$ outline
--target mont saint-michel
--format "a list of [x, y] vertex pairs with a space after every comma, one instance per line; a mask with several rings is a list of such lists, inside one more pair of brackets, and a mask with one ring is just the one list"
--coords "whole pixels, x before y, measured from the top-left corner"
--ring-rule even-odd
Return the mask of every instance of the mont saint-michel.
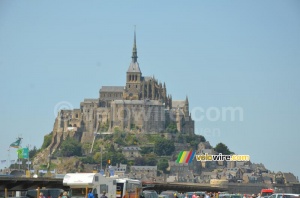
[[81, 143], [92, 143], [95, 133], [100, 132], [113, 132], [117, 130], [127, 132], [134, 130], [139, 133], [148, 134], [163, 133], [169, 125], [175, 127], [178, 132], [188, 135], [194, 134], [194, 122], [191, 117], [189, 110], [189, 102], [187, 96], [183, 96], [184, 100], [173, 100], [172, 95], [167, 92], [166, 84], [159, 81], [153, 76], [143, 76], [141, 68], [138, 62], [136, 38], [135, 32], [134, 37], [131, 61], [126, 73], [126, 81], [123, 86], [102, 86], [99, 91], [99, 98], [91, 99], [85, 99], [80, 104], [80, 108], [69, 110], [60, 110], [55, 121], [52, 133], [52, 141], [48, 148], [43, 152], [43, 156], [47, 156], [53, 154], [60, 146], [63, 140], [69, 137], [76, 139]]

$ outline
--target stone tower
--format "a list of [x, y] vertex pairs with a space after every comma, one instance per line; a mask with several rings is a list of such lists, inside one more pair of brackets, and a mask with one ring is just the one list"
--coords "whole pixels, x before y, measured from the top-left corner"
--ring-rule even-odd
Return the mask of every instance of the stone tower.
[[139, 65], [137, 61], [138, 56], [137, 56], [136, 37], [136, 32], [134, 32], [134, 41], [132, 53], [132, 60], [126, 74], [126, 82], [125, 93], [124, 98], [133, 100], [137, 100], [140, 99], [141, 93], [141, 84], [142, 74]]
[[187, 118], [189, 115], [189, 105], [188, 96], [186, 96], [186, 98], [184, 108], [184, 113]]

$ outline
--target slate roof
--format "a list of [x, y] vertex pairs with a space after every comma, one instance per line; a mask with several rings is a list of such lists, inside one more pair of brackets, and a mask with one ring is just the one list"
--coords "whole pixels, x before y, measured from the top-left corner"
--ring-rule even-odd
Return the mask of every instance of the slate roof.
[[138, 62], [133, 62], [133, 60], [130, 64], [129, 68], [128, 68], [127, 72], [136, 73], [141, 73], [141, 70], [140, 70]]
[[154, 80], [154, 78], [150, 76], [146, 76], [142, 78], [145, 80], [143, 81], [147, 81]]
[[123, 92], [124, 88], [124, 86], [102, 86], [100, 90], [100, 92]]
[[115, 100], [111, 103], [120, 104], [126, 104], [130, 105], [128, 104], [143, 105], [162, 105], [162, 103], [158, 101], [154, 100]]

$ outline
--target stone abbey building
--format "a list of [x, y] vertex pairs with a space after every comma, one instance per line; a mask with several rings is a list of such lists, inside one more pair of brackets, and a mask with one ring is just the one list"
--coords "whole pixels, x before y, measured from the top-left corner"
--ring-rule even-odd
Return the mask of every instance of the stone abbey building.
[[194, 123], [189, 112], [189, 102], [187, 96], [185, 100], [172, 100], [172, 96], [167, 93], [166, 85], [158, 82], [154, 77], [147, 76], [143, 76], [137, 60], [136, 36], [134, 33], [134, 41], [132, 55], [132, 60], [126, 73], [126, 82], [125, 86], [102, 86], [99, 92], [99, 98], [93, 99], [86, 99], [80, 103], [80, 108], [71, 110], [60, 110], [54, 123], [52, 142], [48, 148], [48, 153], [53, 153], [64, 139], [69, 136], [78, 139], [81, 143], [92, 142], [95, 132], [112, 132], [117, 130], [126, 132], [149, 133], [163, 133], [170, 125], [175, 126], [179, 132], [187, 134], [194, 134]]

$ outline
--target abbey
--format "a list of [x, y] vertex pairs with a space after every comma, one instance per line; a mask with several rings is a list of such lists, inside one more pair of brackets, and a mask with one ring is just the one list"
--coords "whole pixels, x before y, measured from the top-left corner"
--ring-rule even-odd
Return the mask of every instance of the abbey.
[[126, 73], [126, 82], [125, 86], [101, 86], [99, 93], [99, 98], [93, 99], [86, 99], [80, 103], [80, 108], [71, 110], [61, 110], [56, 118], [53, 130], [53, 139], [49, 150], [53, 152], [60, 142], [68, 136], [76, 138], [81, 142], [91, 142], [95, 133], [120, 131], [143, 133], [164, 133], [171, 126], [175, 127], [181, 133], [190, 134], [194, 134], [194, 122], [191, 117], [189, 110], [189, 104], [188, 97], [183, 100], [172, 100], [172, 96], [167, 94], [167, 89], [165, 83], [161, 83], [153, 77], [147, 76], [143, 76], [137, 60], [136, 34], [134, 32], [134, 41], [132, 53], [131, 62]]

